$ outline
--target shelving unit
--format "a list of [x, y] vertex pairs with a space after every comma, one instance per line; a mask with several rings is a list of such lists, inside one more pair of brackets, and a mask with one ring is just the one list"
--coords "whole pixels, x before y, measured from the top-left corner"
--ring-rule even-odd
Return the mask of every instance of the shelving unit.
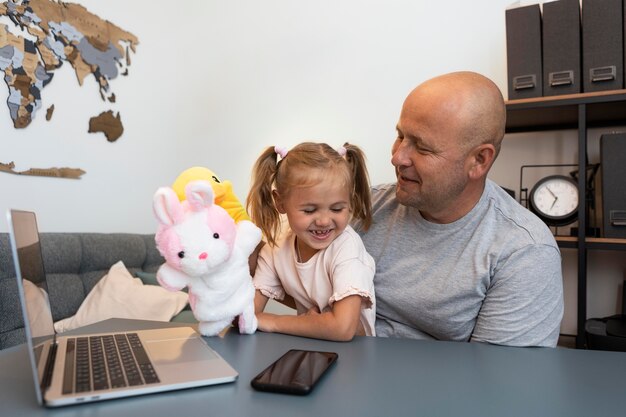
[[[626, 126], [626, 90], [607, 91], [506, 101], [507, 112], [506, 133], [513, 133], [573, 129], [578, 131], [578, 172], [586, 172], [587, 129], [597, 127]], [[578, 292], [577, 327], [576, 348], [582, 348], [585, 344], [585, 327], [587, 307], [587, 250], [626, 250], [626, 239], [611, 239], [586, 237], [585, 199], [581, 197], [578, 208], [578, 237], [558, 237], [557, 242], [561, 248], [577, 248], [578, 272], [577, 282]], [[578, 179], [579, 195], [585, 196], [586, 175], [580, 175]]]

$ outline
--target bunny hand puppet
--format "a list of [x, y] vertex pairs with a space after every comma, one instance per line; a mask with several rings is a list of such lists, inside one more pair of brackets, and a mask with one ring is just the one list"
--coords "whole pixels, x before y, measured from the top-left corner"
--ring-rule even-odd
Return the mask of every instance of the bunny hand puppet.
[[261, 230], [250, 221], [242, 220], [236, 223], [226, 210], [216, 204], [212, 187], [208, 181], [199, 180], [190, 182], [185, 186], [186, 200], [180, 201], [173, 189], [166, 187], [158, 188], [153, 199], [153, 210], [159, 225], [155, 237], [157, 248], [166, 261], [156, 273], [159, 284], [168, 290], [177, 291], [188, 286], [189, 300], [194, 315], [199, 322], [199, 332], [207, 337], [216, 335], [238, 318], [239, 333], [252, 334], [257, 330], [257, 321], [254, 310], [254, 289], [249, 269], [248, 258], [261, 240]]

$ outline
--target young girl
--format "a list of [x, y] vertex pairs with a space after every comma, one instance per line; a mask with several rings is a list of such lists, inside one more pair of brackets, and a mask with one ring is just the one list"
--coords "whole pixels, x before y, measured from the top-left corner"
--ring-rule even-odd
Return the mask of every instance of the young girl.
[[[306, 142], [288, 151], [277, 147], [266, 148], [254, 166], [252, 187], [247, 199], [247, 206], [252, 219], [263, 231], [267, 243], [261, 250], [254, 279], [256, 289], [255, 304], [259, 330], [339, 341], [350, 341], [354, 335], [374, 335], [375, 303], [373, 280], [375, 269], [374, 260], [366, 251], [359, 236], [348, 224], [352, 217], [361, 220], [365, 229], [371, 224], [371, 203], [369, 182], [363, 152], [357, 147], [347, 143], [336, 151], [326, 144]], [[281, 300], [287, 295], [294, 299], [298, 315], [276, 315], [263, 312], [269, 298]], [[281, 224], [281, 214], [287, 215], [288, 228]]]

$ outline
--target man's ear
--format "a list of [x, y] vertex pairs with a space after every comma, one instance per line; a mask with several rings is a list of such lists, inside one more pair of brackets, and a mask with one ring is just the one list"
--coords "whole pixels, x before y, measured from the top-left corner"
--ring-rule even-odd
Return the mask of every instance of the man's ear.
[[468, 176], [473, 179], [478, 179], [486, 176], [494, 161], [496, 154], [496, 150], [493, 144], [486, 143], [476, 146], [470, 153], [468, 161], [469, 165]]
[[276, 208], [280, 214], [285, 214], [285, 211], [283, 202], [279, 194], [276, 190], [272, 190], [272, 194]]

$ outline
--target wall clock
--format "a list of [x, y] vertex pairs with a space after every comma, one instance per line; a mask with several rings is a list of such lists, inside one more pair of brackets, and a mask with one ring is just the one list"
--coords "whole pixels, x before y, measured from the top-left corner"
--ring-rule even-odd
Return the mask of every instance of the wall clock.
[[529, 197], [529, 209], [548, 225], [558, 227], [567, 225], [577, 220], [579, 198], [578, 185], [572, 178], [562, 175], [552, 175], [544, 178], [537, 182], [530, 192]]

